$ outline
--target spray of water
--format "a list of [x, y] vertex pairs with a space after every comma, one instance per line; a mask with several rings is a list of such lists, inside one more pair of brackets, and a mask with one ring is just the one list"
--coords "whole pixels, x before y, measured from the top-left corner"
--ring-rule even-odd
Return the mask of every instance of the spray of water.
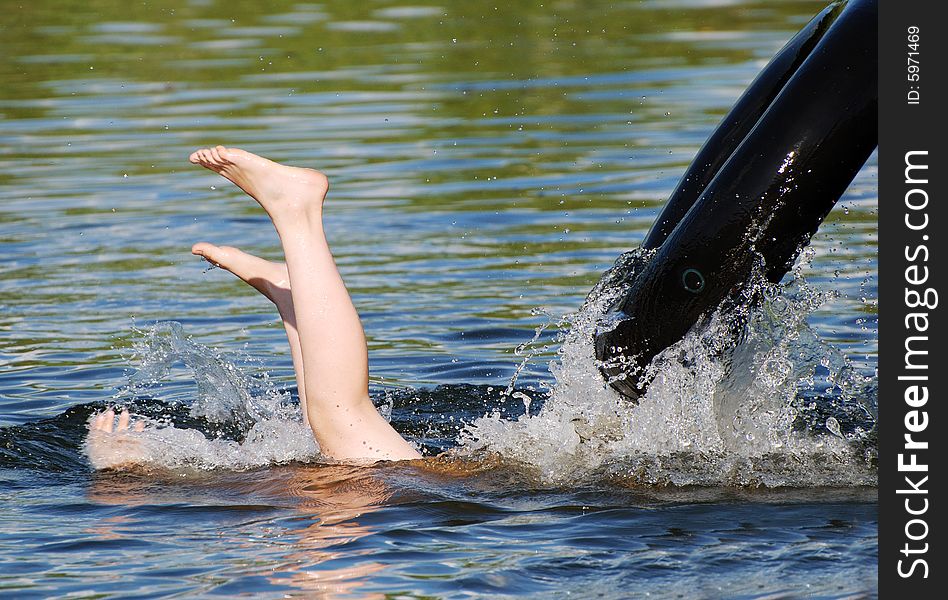
[[[118, 439], [113, 452], [95, 453], [87, 451], [99, 468], [117, 465], [132, 459], [148, 466], [176, 469], [243, 469], [294, 461], [309, 461], [318, 456], [318, 448], [308, 427], [303, 424], [299, 406], [291, 402], [288, 394], [277, 389], [267, 377], [250, 377], [224, 356], [189, 339], [178, 322], [163, 322], [142, 331], [132, 359], [139, 364], [126, 387], [116, 394], [115, 401], [132, 404], [137, 419], [146, 420], [147, 426], [144, 431]], [[183, 367], [194, 386], [184, 386], [164, 385]]]
[[[649, 256], [633, 253], [621, 257], [577, 313], [552, 319], [515, 352], [523, 358], [517, 373], [540, 351], [533, 351], [548, 324], [562, 331], [556, 359], [549, 367], [556, 382], [541, 408], [511, 380], [505, 395], [523, 401], [526, 411], [516, 420], [495, 411], [474, 420], [462, 430], [455, 453], [471, 457], [497, 453], [508, 462], [524, 465], [550, 483], [573, 485], [606, 479], [622, 484], [723, 485], [780, 487], [873, 485], [874, 378], [861, 376], [840, 351], [821, 341], [807, 324], [807, 316], [831, 296], [808, 285], [797, 269], [789, 283], [778, 287], [759, 279], [748, 290], [750, 300], [722, 310], [657, 357], [644, 371], [650, 387], [636, 405], [617, 395], [604, 380], [593, 352], [592, 337], [607, 307], [629, 284], [629, 275]], [[116, 395], [118, 402], [165, 407], [157, 412], [144, 410], [149, 426], [136, 439], [139, 462], [174, 469], [243, 469], [293, 461], [311, 461], [319, 457], [318, 448], [296, 405], [265, 376], [251, 377], [226, 358], [187, 337], [178, 323], [161, 323], [143, 331], [133, 358], [139, 365], [126, 387]], [[189, 385], [184, 389], [173, 381], [184, 368]], [[119, 461], [129, 448], [118, 448], [114, 461]]]
[[[837, 486], [874, 485], [876, 476], [865, 446], [873, 423], [871, 406], [866, 406], [874, 380], [858, 374], [840, 352], [819, 340], [805, 320], [828, 296], [808, 285], [798, 269], [788, 284], [779, 287], [757, 278], [746, 294], [756, 299], [720, 310], [645, 368], [650, 387], [636, 406], [618, 395], [604, 381], [594, 356], [593, 335], [603, 313], [627, 283], [617, 279], [613, 268], [579, 311], [564, 318], [570, 323], [551, 369], [556, 381], [551, 395], [541, 410], [512, 421], [491, 413], [475, 421], [463, 432], [460, 452], [470, 454], [490, 452], [535, 468], [550, 483], [571, 483], [604, 476], [633, 484], [776, 486]], [[648, 257], [625, 255], [618, 271], [628, 271], [630, 264]]]

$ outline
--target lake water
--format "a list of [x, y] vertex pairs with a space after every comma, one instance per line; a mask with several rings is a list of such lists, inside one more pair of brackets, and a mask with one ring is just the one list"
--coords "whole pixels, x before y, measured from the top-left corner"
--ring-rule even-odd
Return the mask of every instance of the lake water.
[[[310, 597], [845, 598], [875, 595], [877, 536], [874, 424], [877, 351], [877, 170], [874, 156], [826, 221], [789, 285], [757, 309], [731, 369], [708, 347], [714, 330], [684, 340], [688, 366], [670, 360], [638, 408], [605, 390], [591, 358], [591, 315], [576, 312], [604, 269], [640, 241], [700, 144], [766, 62], [823, 4], [804, 1], [685, 0], [508, 2], [267, 2], [60, 0], [3, 3], [0, 97], [0, 595], [12, 597]], [[328, 236], [368, 333], [373, 394], [398, 429], [436, 458], [418, 464], [352, 467], [323, 464], [297, 421], [292, 365], [276, 312], [247, 286], [189, 255], [190, 244], [205, 239], [278, 259], [279, 242], [263, 211], [217, 176], [186, 163], [191, 149], [218, 143], [243, 147], [282, 162], [322, 169], [332, 181], [326, 216]], [[167, 424], [152, 434], [160, 458], [147, 472], [92, 472], [82, 450], [87, 417], [119, 403]]]

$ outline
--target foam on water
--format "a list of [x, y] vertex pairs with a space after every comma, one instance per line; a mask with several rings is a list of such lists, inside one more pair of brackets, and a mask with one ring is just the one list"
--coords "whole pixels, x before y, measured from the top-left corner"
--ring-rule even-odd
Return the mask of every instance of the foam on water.
[[[842, 353], [819, 340], [805, 318], [830, 296], [807, 285], [798, 269], [785, 287], [758, 281], [747, 295], [763, 299], [713, 314], [708, 323], [693, 330], [681, 341], [660, 354], [646, 370], [652, 382], [637, 406], [620, 396], [605, 384], [594, 356], [593, 335], [601, 316], [627, 282], [597, 286], [581, 311], [563, 318], [570, 324], [551, 370], [556, 380], [550, 397], [541, 410], [510, 421], [492, 413], [474, 421], [462, 435], [463, 453], [493, 452], [538, 469], [547, 481], [567, 483], [606, 476], [628, 482], [685, 485], [842, 486], [875, 485], [870, 432], [874, 424], [871, 397], [873, 378], [859, 375]], [[636, 257], [619, 258], [624, 268]]]
[[[757, 282], [747, 294], [758, 299], [718, 313], [659, 356], [645, 369], [650, 386], [637, 405], [619, 396], [605, 383], [594, 355], [593, 334], [606, 308], [626, 288], [631, 264], [644, 258], [638, 254], [622, 257], [578, 312], [550, 321], [564, 331], [557, 357], [550, 366], [555, 383], [539, 409], [535, 391], [515, 388], [516, 373], [504, 395], [525, 405], [524, 415], [514, 419], [499, 410], [473, 420], [462, 430], [455, 453], [468, 457], [491, 453], [537, 472], [548, 483], [571, 485], [604, 478], [624, 484], [725, 485], [778, 487], [874, 485], [874, 378], [859, 374], [841, 352], [821, 341], [808, 325], [805, 318], [831, 296], [808, 285], [797, 270], [787, 285], [779, 286]], [[96, 467], [115, 465], [133, 456], [141, 463], [171, 469], [243, 469], [293, 461], [311, 461], [319, 457], [318, 448], [295, 403], [265, 377], [250, 377], [230, 360], [188, 338], [178, 323], [160, 323], [145, 331], [134, 353], [139, 367], [115, 399], [131, 404], [150, 425], [134, 438], [134, 447], [119, 442], [112, 453], [89, 453]], [[529, 360], [545, 326], [516, 353]], [[181, 366], [190, 385], [181, 386]], [[137, 409], [156, 405], [167, 410]]]
[[[114, 397], [119, 403], [130, 402], [137, 419], [146, 420], [146, 430], [114, 439], [109, 452], [96, 452], [90, 446], [91, 436], [86, 443], [86, 453], [97, 468], [119, 465], [130, 460], [150, 466], [174, 469], [243, 469], [294, 461], [310, 461], [319, 455], [318, 447], [309, 429], [303, 422], [299, 406], [291, 402], [289, 394], [278, 390], [267, 377], [250, 377], [230, 360], [187, 337], [178, 322], [163, 322], [143, 331], [132, 358], [140, 364], [125, 388]], [[185, 367], [197, 390], [188, 385], [184, 394], [164, 390], [164, 383], [181, 367]], [[147, 395], [150, 401], [141, 405], [141, 395]]]

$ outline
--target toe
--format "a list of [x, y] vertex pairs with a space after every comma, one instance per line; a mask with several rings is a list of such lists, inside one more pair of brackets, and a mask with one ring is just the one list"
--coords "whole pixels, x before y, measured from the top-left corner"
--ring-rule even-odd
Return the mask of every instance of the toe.
[[217, 247], [207, 242], [198, 242], [193, 245], [191, 249], [192, 254], [200, 256], [207, 257], [208, 253], [211, 253]]
[[216, 166], [222, 166], [225, 164], [223, 160], [219, 154], [219, 150], [220, 146], [216, 147], [210, 148], [207, 151], [213, 162]]
[[101, 430], [107, 433], [111, 433], [113, 430], [114, 419], [115, 415], [114, 410], [110, 409], [103, 414], [103, 422]]
[[217, 246], [204, 242], [195, 244], [191, 252], [197, 251], [197, 253], [213, 263], [242, 277], [263, 276], [265, 273], [258, 273], [269, 262], [231, 246]]
[[143, 421], [139, 421], [134, 424], [133, 429], [136, 432], [141, 432], [144, 430], [145, 426], [145, 422]]
[[256, 156], [238, 148], [234, 148], [218, 147], [219, 154], [227, 164], [234, 164], [241, 160], [247, 159], [251, 157]]
[[230, 157], [230, 151], [223, 146], [219, 145], [215, 147], [215, 151], [220, 159], [221, 163], [227, 165], [232, 164]]
[[200, 162], [199, 155], [199, 151], [193, 151], [189, 156], [188, 160], [193, 164], [199, 164]]
[[129, 425], [130, 415], [127, 409], [123, 409], [123, 410], [119, 416], [117, 428], [117, 431], [123, 431], [127, 430]]
[[228, 253], [225, 249], [206, 242], [200, 242], [192, 245], [192, 254], [201, 256], [210, 262], [218, 266], [225, 266], [227, 262], [227, 257]]

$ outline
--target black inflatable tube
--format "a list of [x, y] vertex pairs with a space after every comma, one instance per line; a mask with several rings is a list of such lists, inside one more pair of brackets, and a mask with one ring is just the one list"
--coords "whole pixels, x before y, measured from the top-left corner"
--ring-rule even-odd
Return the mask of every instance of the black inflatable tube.
[[749, 86], [703, 145], [680, 180], [641, 245], [642, 249], [651, 249], [659, 247], [692, 206], [726, 161], [748, 134], [823, 36], [845, 6], [844, 2], [834, 2], [818, 14], [781, 49]]
[[725, 300], [739, 294], [762, 259], [764, 275], [772, 282], [780, 281], [877, 145], [877, 0], [851, 0], [843, 5], [830, 5], [777, 55], [703, 147], [647, 237], [645, 248], [658, 248], [634, 279], [627, 292], [612, 307], [595, 337], [596, 353], [613, 388], [635, 400], [648, 384], [639, 373], [660, 352], [680, 339]]

